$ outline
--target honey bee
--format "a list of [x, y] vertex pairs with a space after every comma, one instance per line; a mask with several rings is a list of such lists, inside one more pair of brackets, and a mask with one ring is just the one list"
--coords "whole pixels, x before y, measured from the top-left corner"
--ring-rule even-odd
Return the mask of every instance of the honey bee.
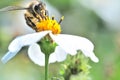
[[48, 11], [46, 9], [46, 5], [42, 2], [37, 0], [35, 1], [30, 3], [28, 7], [27, 8], [16, 6], [10, 6], [0, 9], [0, 13], [2, 11], [3, 12], [4, 11], [8, 11], [21, 10], [26, 10], [25, 14], [24, 15], [27, 25], [29, 26], [37, 32], [36, 23], [41, 21], [42, 20], [46, 20], [46, 19], [48, 16]]

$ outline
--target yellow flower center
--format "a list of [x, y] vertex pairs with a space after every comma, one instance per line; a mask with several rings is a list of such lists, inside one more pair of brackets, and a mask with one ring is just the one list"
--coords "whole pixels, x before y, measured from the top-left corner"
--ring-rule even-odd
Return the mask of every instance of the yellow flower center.
[[[56, 20], [48, 18], [45, 20], [41, 20], [41, 21], [36, 23], [37, 31], [39, 32], [40, 31], [51, 30], [53, 34], [59, 34], [61, 32], [60, 21], [59, 24]], [[60, 19], [63, 20], [63, 18]]]

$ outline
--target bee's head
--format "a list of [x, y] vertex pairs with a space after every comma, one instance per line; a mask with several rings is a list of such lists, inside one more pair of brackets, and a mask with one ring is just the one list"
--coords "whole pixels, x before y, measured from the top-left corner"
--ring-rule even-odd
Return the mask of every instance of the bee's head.
[[35, 2], [37, 3], [33, 3], [32, 8], [33, 10], [39, 14], [41, 10], [46, 10], [46, 5], [42, 2]]

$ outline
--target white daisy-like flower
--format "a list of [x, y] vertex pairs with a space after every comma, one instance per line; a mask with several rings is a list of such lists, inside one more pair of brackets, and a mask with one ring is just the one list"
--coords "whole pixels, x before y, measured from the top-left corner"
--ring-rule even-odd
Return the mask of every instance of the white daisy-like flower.
[[67, 54], [69, 54], [73, 55], [77, 54], [77, 50], [81, 50], [83, 54], [87, 57], [89, 57], [92, 61], [97, 62], [99, 61], [97, 57], [95, 55], [93, 51], [94, 51], [94, 46], [91, 41], [90, 41], [86, 38], [78, 36], [71, 35], [65, 34], [59, 34], [61, 31], [60, 25], [56, 20], [48, 18], [49, 19], [44, 20], [40, 22], [36, 23], [36, 27], [38, 32], [30, 34], [29, 34], [15, 38], [10, 44], [8, 48], [9, 51], [5, 54], [6, 55], [2, 57], [1, 61], [4, 63], [8, 62], [11, 59], [23, 48], [21, 47], [28, 46], [29, 46], [28, 51], [28, 55], [31, 60], [36, 64], [41, 65], [39, 66], [44, 66], [45, 64], [45, 54], [42, 52], [40, 47], [41, 47], [37, 42], [41, 41], [41, 39], [45, 37], [47, 35], [49, 35], [54, 42], [58, 44], [57, 45], [53, 53], [51, 53], [49, 59], [49, 63], [60, 62], [65, 60], [67, 56]]

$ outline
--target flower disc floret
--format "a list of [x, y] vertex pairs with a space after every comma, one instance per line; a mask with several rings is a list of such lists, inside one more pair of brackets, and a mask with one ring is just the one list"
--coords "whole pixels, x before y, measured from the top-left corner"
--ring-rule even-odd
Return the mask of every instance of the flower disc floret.
[[60, 34], [61, 32], [61, 28], [59, 23], [55, 20], [53, 20], [49, 18], [50, 19], [43, 20], [39, 22], [36, 24], [37, 30], [38, 32], [42, 31], [51, 30], [53, 34]]

